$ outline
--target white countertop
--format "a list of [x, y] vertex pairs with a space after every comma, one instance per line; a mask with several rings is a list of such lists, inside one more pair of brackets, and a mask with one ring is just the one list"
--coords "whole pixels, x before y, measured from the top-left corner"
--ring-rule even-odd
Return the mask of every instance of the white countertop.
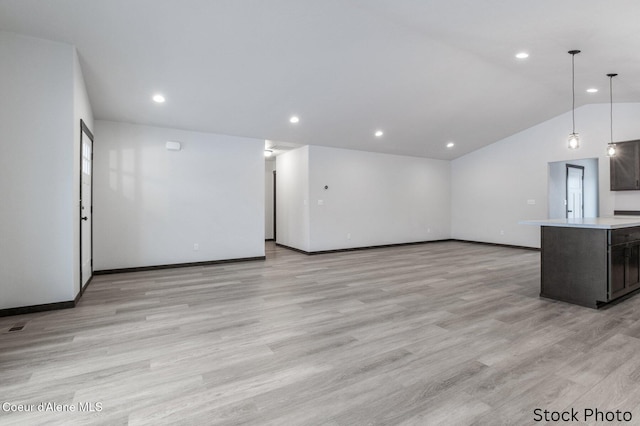
[[588, 228], [599, 229], [613, 229], [640, 226], [640, 216], [616, 216], [614, 217], [582, 218], [572, 219], [558, 219], [536, 220], [530, 220], [520, 221], [518, 224], [543, 226], [566, 227]]

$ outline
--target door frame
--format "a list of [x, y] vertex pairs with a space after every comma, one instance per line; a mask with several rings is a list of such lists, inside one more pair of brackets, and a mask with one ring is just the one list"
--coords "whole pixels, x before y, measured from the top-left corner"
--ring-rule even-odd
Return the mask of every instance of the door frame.
[[[79, 181], [79, 203], [78, 207], [79, 213], [78, 219], [79, 233], [79, 292], [77, 296], [76, 301], [81, 297], [84, 291], [91, 281], [93, 277], [93, 146], [94, 138], [93, 134], [82, 118], [80, 121], [80, 136]], [[89, 139], [91, 147], [90, 168], [90, 186], [91, 190], [90, 209], [91, 220], [90, 227], [91, 242], [90, 245], [90, 256], [91, 274], [85, 285], [83, 285], [83, 243], [82, 220], [83, 214], [82, 209], [83, 197], [82, 199], [83, 181], [83, 146], [85, 136]]]
[[568, 218], [569, 185], [568, 184], [569, 176], [569, 172], [570, 168], [577, 169], [581, 170], [581, 195], [582, 193], [581, 200], [581, 217], [584, 218], [584, 181], [585, 167], [577, 165], [570, 164], [566, 164], [565, 192], [565, 198], [566, 202], [565, 209], [565, 217]]
[[276, 195], [277, 194], [276, 185], [277, 172], [275, 169], [273, 172], [273, 237], [274, 241], [277, 241], [277, 220]]

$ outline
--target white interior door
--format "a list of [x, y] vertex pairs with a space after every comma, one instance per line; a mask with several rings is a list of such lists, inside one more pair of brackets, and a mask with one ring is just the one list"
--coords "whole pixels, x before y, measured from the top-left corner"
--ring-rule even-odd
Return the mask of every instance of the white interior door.
[[92, 152], [93, 146], [93, 135], [82, 121], [81, 146], [81, 152], [82, 156], [81, 167], [81, 198], [80, 202], [81, 228], [81, 246], [80, 250], [81, 254], [81, 291], [91, 278], [93, 273], [92, 264], [92, 168], [93, 156]]
[[580, 218], [584, 217], [583, 206], [584, 205], [583, 196], [584, 168], [579, 166], [567, 165], [567, 218]]

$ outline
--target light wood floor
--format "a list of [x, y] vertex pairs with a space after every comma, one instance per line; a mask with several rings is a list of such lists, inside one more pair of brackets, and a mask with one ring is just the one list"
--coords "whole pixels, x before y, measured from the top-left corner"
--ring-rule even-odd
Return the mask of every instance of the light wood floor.
[[[308, 256], [267, 244], [267, 261], [260, 261], [95, 277], [76, 309], [0, 318], [0, 401], [15, 404], [101, 404], [101, 412], [0, 412], [1, 425], [61, 424], [328, 425], [534, 425], [534, 410], [592, 409], [632, 411], [633, 424], [640, 424], [640, 295], [601, 311], [539, 299], [539, 252], [456, 242], [440, 243], [322, 255]], [[25, 323], [23, 331], [7, 331], [18, 323]]]

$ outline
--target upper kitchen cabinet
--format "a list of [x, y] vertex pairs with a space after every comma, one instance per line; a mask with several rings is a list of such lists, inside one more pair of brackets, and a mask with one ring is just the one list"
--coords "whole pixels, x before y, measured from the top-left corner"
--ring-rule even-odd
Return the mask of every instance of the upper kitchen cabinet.
[[612, 191], [633, 190], [640, 190], [640, 139], [634, 141], [622, 142], [616, 143], [616, 155], [610, 158], [610, 188]]

